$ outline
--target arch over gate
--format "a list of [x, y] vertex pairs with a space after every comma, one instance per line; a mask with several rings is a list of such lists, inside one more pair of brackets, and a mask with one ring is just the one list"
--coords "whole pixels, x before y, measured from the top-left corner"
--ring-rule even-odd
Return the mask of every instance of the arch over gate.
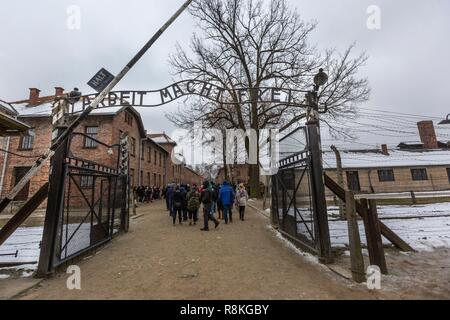
[[[175, 101], [186, 96], [193, 95], [201, 97], [220, 104], [229, 105], [254, 103], [295, 106], [304, 107], [308, 107], [305, 103], [305, 96], [309, 91], [281, 87], [237, 88], [232, 90], [221, 87], [214, 83], [201, 80], [183, 80], [158, 90], [133, 90], [111, 91], [100, 101], [98, 108], [112, 107], [129, 104], [135, 107], [158, 107]], [[89, 94], [79, 97], [83, 107], [79, 110], [70, 110], [73, 112], [84, 111], [100, 94]], [[257, 97], [253, 100], [251, 97]]]

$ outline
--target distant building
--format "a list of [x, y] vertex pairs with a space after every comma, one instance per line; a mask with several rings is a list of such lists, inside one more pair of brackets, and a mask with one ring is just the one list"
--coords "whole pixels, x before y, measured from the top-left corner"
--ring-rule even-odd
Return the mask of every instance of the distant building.
[[[450, 150], [448, 141], [438, 141], [432, 121], [420, 121], [418, 126], [420, 141], [403, 142], [393, 149], [388, 149], [387, 145], [382, 145], [380, 150], [340, 150], [344, 179], [347, 188], [356, 192], [365, 193], [401, 192], [416, 191], [435, 191], [450, 190]], [[323, 155], [325, 171], [336, 180], [336, 159], [333, 151], [324, 151]]]
[[146, 135], [151, 139], [157, 143], [167, 151], [170, 158], [167, 177], [168, 177], [168, 183], [184, 183], [192, 185], [194, 183], [198, 185], [202, 183], [202, 176], [194, 170], [185, 164], [183, 160], [179, 156], [175, 154], [175, 146], [178, 144], [172, 139], [164, 132], [162, 133], [158, 133], [150, 134]]
[[[249, 174], [249, 170], [250, 166], [247, 164], [236, 164], [232, 165], [228, 165], [229, 171], [230, 182], [236, 184], [243, 183], [247, 185], [250, 179]], [[224, 167], [223, 167], [219, 169], [219, 171], [216, 180], [218, 183], [222, 183], [226, 180]]]

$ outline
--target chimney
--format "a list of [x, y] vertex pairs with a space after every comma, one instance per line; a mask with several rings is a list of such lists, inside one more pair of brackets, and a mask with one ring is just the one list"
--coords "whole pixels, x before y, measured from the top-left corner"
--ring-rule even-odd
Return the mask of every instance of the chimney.
[[55, 87], [55, 96], [60, 96], [64, 94], [64, 88], [60, 87]]
[[382, 154], [387, 156], [389, 155], [388, 148], [386, 144], [382, 144], [381, 147]]
[[40, 90], [36, 88], [30, 88], [29, 101], [29, 105], [37, 105], [39, 102], [39, 98]]
[[417, 123], [418, 128], [421, 141], [423, 144], [425, 149], [438, 149], [438, 144], [436, 135], [434, 127], [433, 121], [422, 121]]

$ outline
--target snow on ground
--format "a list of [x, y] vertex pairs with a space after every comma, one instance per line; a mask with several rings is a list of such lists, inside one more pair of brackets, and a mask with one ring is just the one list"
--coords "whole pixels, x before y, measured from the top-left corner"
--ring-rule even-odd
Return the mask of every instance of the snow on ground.
[[[0, 264], [10, 263], [21, 264], [21, 266], [8, 267], [9, 268], [0, 268], [0, 270], [14, 269], [18, 271], [22, 265], [26, 265], [29, 266], [23, 270], [32, 270], [36, 269], [40, 251], [40, 242], [42, 238], [43, 227], [26, 227], [24, 228], [18, 228], [6, 242], [2, 245], [0, 247]], [[67, 246], [67, 252], [65, 249], [61, 257], [63, 258], [90, 246], [90, 224], [86, 223], [80, 227]], [[68, 230], [67, 239], [70, 239], [74, 231], [80, 225], [76, 224], [70, 224]], [[66, 235], [64, 235], [63, 243], [66, 243]], [[30, 276], [25, 271], [23, 276]], [[17, 257], [14, 256], [17, 250]], [[1, 254], [9, 254], [3, 256]]]
[[[431, 251], [438, 248], [450, 248], [450, 203], [439, 203], [437, 204], [403, 206], [399, 205], [391, 206], [379, 206], [378, 209], [379, 218], [390, 228], [415, 249], [419, 251]], [[328, 212], [330, 216], [329, 225], [331, 242], [333, 247], [343, 247], [348, 246], [347, 221], [340, 221], [335, 218], [338, 214], [338, 207], [329, 207]], [[298, 208], [307, 222], [311, 227], [311, 216], [307, 210]], [[362, 221], [359, 221], [359, 227], [362, 244], [366, 244], [364, 228]], [[304, 223], [298, 222], [298, 232], [306, 235]], [[388, 240], [383, 238], [383, 243], [390, 244]], [[293, 217], [294, 211], [292, 210], [288, 213]]]
[[[39, 246], [42, 238], [43, 227], [28, 227], [26, 228], [18, 228], [8, 240], [4, 244], [0, 246], [0, 264], [5, 263], [16, 263], [31, 264], [35, 263], [38, 259], [40, 250]], [[14, 254], [5, 256], [1, 254]], [[17, 257], [14, 256], [17, 250]]]

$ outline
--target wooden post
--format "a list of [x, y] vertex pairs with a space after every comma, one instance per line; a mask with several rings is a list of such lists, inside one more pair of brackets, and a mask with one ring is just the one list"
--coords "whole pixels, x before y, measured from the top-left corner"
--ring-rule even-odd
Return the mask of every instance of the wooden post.
[[412, 202], [413, 205], [417, 204], [417, 202], [414, 191], [411, 190], [410, 192], [411, 196]]
[[365, 232], [367, 247], [369, 255], [370, 264], [375, 266], [375, 261], [376, 261], [375, 257], [373, 239], [374, 239], [371, 235], [371, 228], [368, 222], [369, 210], [368, 200], [363, 198], [359, 200], [359, 205], [361, 213], [361, 217], [363, 218]]
[[[338, 149], [333, 145], [329, 148], [335, 153], [336, 161], [336, 167], [337, 181], [338, 185], [342, 188], [344, 188], [344, 181], [342, 167], [342, 162], [340, 153]], [[346, 216], [345, 211], [344, 204], [342, 200], [338, 199], [339, 213], [341, 220], [345, 220]]]
[[0, 229], [0, 247], [14, 232], [39, 206], [46, 198], [48, 194], [48, 188], [49, 184], [46, 183], [30, 198], [6, 224], [5, 226]]
[[362, 253], [361, 243], [358, 224], [357, 220], [356, 209], [355, 201], [353, 192], [349, 191], [345, 191], [346, 205], [346, 217], [347, 221], [349, 242], [351, 262], [351, 267], [352, 277], [355, 282], [361, 283], [365, 281], [364, 261]]
[[370, 237], [373, 249], [373, 259], [371, 260], [371, 264], [378, 265], [380, 269], [383, 274], [388, 274], [388, 273], [382, 241], [380, 226], [378, 217], [376, 200], [370, 199], [369, 204], [367, 217], [366, 217], [369, 230], [369, 234], [366, 233], [366, 238]]

